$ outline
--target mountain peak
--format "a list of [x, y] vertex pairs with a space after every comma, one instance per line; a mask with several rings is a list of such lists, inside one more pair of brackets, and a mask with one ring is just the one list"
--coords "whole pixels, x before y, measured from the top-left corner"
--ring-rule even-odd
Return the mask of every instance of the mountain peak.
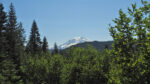
[[72, 39], [57, 47], [60, 49], [64, 49], [69, 47], [73, 45], [75, 45], [81, 43], [87, 42], [91, 41], [84, 37], [76, 37]]

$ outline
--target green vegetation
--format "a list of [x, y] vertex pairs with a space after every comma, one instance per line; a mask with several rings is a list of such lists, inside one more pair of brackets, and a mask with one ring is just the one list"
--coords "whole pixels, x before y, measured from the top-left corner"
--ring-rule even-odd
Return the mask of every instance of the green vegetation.
[[[128, 13], [125, 13], [121, 10], [119, 10], [119, 17], [112, 21], [115, 23], [112, 27], [110, 24], [110, 33], [113, 39], [112, 50], [108, 49], [108, 46], [105, 46], [105, 50], [100, 52], [95, 48], [89, 45], [89, 46], [85, 48], [77, 47], [67, 49], [66, 51], [59, 51], [56, 44], [54, 45], [54, 49], [51, 53], [48, 49], [48, 44], [45, 36], [42, 43], [36, 22], [37, 21], [33, 21], [30, 38], [26, 46], [25, 45], [25, 39], [24, 30], [22, 24], [17, 22], [17, 18], [15, 14], [15, 10], [13, 4], [10, 5], [10, 10], [8, 14], [4, 11], [3, 4], [0, 4], [0, 84], [149, 84], [150, 82], [150, 4], [146, 1], [141, 1], [143, 5], [142, 7], [136, 7], [136, 4], [133, 4], [131, 8], [128, 8]], [[66, 52], [63, 55], [62, 52]]]

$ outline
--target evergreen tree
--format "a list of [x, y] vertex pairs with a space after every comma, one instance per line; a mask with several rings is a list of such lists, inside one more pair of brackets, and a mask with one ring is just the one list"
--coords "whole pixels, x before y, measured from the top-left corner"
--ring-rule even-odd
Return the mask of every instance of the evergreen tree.
[[[18, 39], [15, 37], [13, 37], [14, 36], [17, 34], [13, 32], [15, 32], [15, 30], [16, 26], [17, 28], [16, 23], [16, 18], [14, 8], [12, 4], [11, 3], [10, 10], [8, 17], [8, 23], [7, 21], [6, 14], [3, 10], [4, 8], [2, 4], [0, 4], [0, 83], [3, 84], [16, 84], [21, 83], [20, 76], [18, 75], [19, 67], [19, 55], [17, 55], [17, 52], [15, 44], [17, 43], [14, 39]], [[14, 44], [14, 46], [12, 43], [11, 45], [11, 40]], [[7, 27], [6, 25], [7, 23]], [[10, 36], [12, 35], [12, 37]], [[9, 46], [6, 46], [7, 45]]]
[[5, 13], [3, 5], [4, 4], [0, 3], [0, 52], [4, 52], [4, 50], [6, 47], [6, 24], [7, 20], [6, 11]]
[[24, 43], [25, 39], [24, 35], [24, 31], [21, 25], [18, 25], [17, 20], [17, 19], [14, 7], [12, 3], [10, 4], [10, 8], [8, 16], [7, 28], [6, 31], [7, 31], [6, 34], [7, 32], [6, 38], [8, 46], [7, 50], [9, 58], [12, 58], [12, 60], [16, 67], [17, 73], [16, 75], [19, 76], [21, 75], [21, 71], [20, 67], [21, 63], [21, 57], [23, 57], [24, 51]]
[[48, 43], [46, 37], [43, 38], [42, 50], [45, 54], [48, 50]]
[[18, 51], [16, 49], [17, 40], [16, 39], [17, 35], [16, 31], [17, 27], [17, 20], [15, 10], [13, 5], [11, 2], [10, 9], [8, 17], [7, 29], [7, 33], [8, 47], [8, 52], [9, 56], [11, 56], [14, 60], [16, 64], [18, 63], [19, 59], [18, 58], [20, 57], [17, 57], [17, 53]]
[[35, 54], [40, 53], [42, 49], [41, 48], [41, 42], [42, 44], [40, 37], [39, 31], [35, 20], [34, 20], [32, 25], [31, 32], [30, 36], [29, 41], [26, 47], [26, 52], [28, 53]]
[[56, 43], [55, 42], [52, 54], [58, 54], [59, 52], [58, 48]]
[[21, 22], [18, 26], [17, 19], [14, 7], [12, 3], [11, 2], [10, 9], [8, 17], [7, 30], [6, 28], [7, 34], [6, 38], [8, 42], [7, 41], [8, 46], [7, 51], [8, 51], [8, 55], [12, 57], [14, 61], [14, 62], [17, 66], [19, 68], [21, 56], [23, 55], [24, 47], [25, 38], [24, 33], [24, 28], [23, 30]]

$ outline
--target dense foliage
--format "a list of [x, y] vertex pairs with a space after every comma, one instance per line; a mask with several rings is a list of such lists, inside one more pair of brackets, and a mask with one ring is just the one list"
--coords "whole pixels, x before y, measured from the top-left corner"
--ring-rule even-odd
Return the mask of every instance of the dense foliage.
[[85, 48], [75, 47], [70, 48], [65, 51], [59, 51], [56, 44], [54, 45], [54, 49], [51, 53], [48, 49], [48, 42], [45, 36], [42, 43], [39, 32], [36, 21], [34, 20], [32, 25], [30, 37], [26, 46], [25, 45], [25, 38], [24, 31], [22, 23], [18, 23], [15, 11], [13, 4], [10, 5], [10, 10], [8, 14], [4, 10], [2, 2], [0, 5], [0, 84], [149, 84], [150, 82], [150, 62], [149, 64], [150, 58], [150, 3], [142, 0], [143, 7], [138, 7], [134, 3], [131, 8], [128, 8], [128, 13], [124, 13], [122, 10], [119, 10], [119, 17], [114, 20], [113, 19], [114, 25], [109, 28], [113, 41], [112, 49], [110, 50], [106, 48], [101, 52], [89, 45]]

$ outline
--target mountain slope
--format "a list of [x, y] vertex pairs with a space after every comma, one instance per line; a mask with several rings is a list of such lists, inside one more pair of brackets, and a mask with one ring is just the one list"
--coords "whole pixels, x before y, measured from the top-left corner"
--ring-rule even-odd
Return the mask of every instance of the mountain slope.
[[72, 39], [63, 44], [57, 47], [60, 49], [64, 49], [69, 48], [69, 47], [80, 43], [88, 42], [91, 41], [83, 37], [76, 37]]
[[[109, 50], [110, 48], [111, 50], [113, 41], [94, 41], [92, 42], [87, 42], [81, 43], [71, 46], [72, 47], [78, 47], [87, 48], [88, 45], [91, 45], [92, 46], [99, 51], [101, 51], [105, 49], [106, 46]], [[66, 50], [70, 48], [71, 47], [67, 48]]]

